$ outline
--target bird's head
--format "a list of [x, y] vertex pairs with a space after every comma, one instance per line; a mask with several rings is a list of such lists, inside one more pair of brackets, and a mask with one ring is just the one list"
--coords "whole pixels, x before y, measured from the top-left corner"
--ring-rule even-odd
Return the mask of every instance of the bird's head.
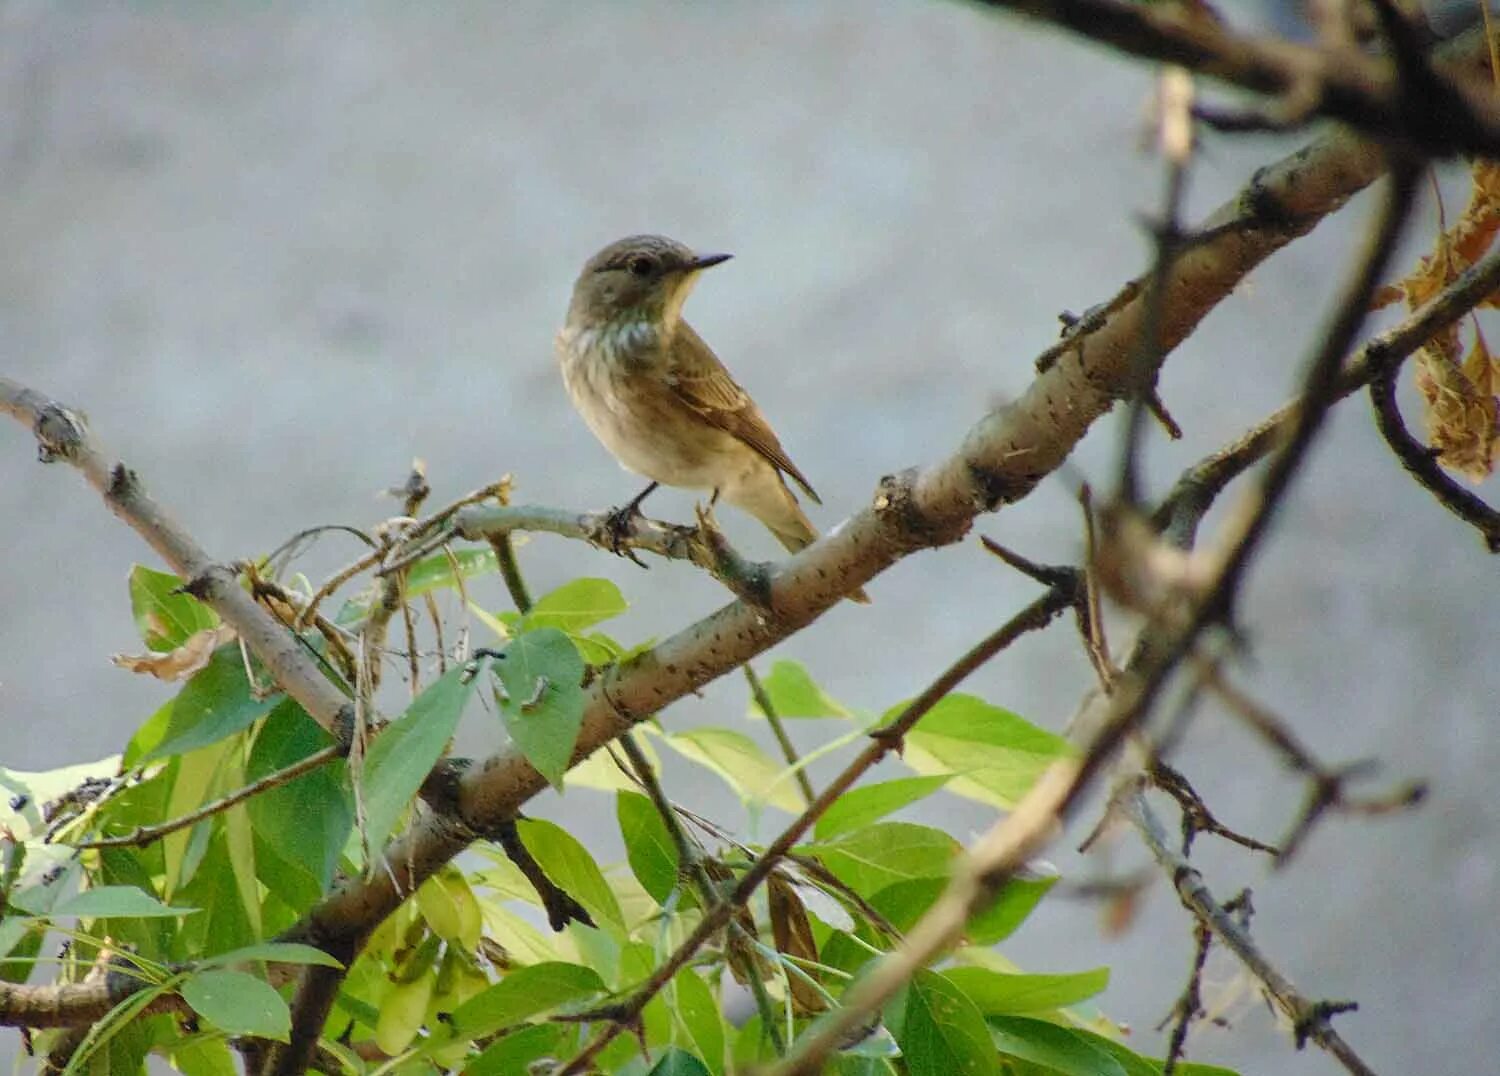
[[680, 319], [682, 306], [701, 271], [730, 259], [728, 254], [699, 254], [679, 242], [660, 236], [640, 235], [620, 239], [601, 250], [586, 263], [575, 284], [568, 320], [570, 325], [584, 329], [624, 323], [647, 323], [671, 333]]

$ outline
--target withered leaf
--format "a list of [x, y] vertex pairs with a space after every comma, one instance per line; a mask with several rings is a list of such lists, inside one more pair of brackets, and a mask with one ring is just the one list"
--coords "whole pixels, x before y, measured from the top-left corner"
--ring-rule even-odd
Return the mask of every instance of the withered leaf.
[[[776, 949], [783, 954], [806, 961], [817, 961], [818, 953], [805, 906], [790, 881], [778, 872], [772, 874], [768, 882], [769, 915]], [[787, 978], [794, 1008], [801, 1016], [822, 1011], [827, 1007], [823, 995], [807, 980], [792, 972], [787, 972]], [[804, 971], [816, 979], [816, 973], [804, 967]]]
[[112, 664], [132, 672], [149, 674], [161, 680], [172, 681], [184, 680], [204, 668], [219, 647], [236, 639], [235, 630], [227, 625], [221, 624], [213, 628], [198, 631], [186, 639], [181, 646], [166, 652], [150, 652], [139, 655], [116, 654], [111, 657]]

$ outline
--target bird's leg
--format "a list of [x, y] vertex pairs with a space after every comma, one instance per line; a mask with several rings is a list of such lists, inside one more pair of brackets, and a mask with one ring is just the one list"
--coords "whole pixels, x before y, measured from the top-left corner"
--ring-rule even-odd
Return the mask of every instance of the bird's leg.
[[708, 505], [710, 510], [714, 508], [720, 496], [721, 491], [719, 487], [715, 487], [712, 492]]
[[616, 555], [627, 557], [642, 567], [646, 567], [628, 546], [623, 545], [625, 539], [632, 528], [635, 518], [641, 515], [640, 505], [660, 484], [653, 480], [646, 488], [624, 506], [611, 511], [605, 519], [605, 529], [609, 536], [611, 549]]

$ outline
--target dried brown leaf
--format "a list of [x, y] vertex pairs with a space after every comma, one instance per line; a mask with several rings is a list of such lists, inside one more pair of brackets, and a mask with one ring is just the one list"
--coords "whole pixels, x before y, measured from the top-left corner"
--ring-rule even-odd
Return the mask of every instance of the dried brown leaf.
[[[768, 897], [769, 913], [775, 947], [779, 952], [801, 960], [817, 961], [818, 953], [805, 906], [791, 883], [778, 873], [773, 873], [768, 882]], [[823, 1011], [828, 1006], [822, 995], [809, 981], [789, 971], [787, 977], [794, 1009], [800, 1016]], [[817, 976], [809, 970], [808, 974]]]
[[112, 663], [131, 672], [148, 674], [165, 681], [178, 681], [188, 678], [206, 666], [215, 650], [237, 638], [232, 627], [222, 624], [214, 628], [201, 630], [188, 638], [181, 646], [167, 652], [150, 652], [140, 655], [115, 654], [111, 658]]
[[1442, 465], [1476, 482], [1483, 481], [1493, 471], [1500, 434], [1500, 404], [1495, 395], [1497, 380], [1494, 360], [1482, 335], [1476, 333], [1475, 343], [1462, 363], [1434, 349], [1425, 348], [1417, 354], [1415, 382], [1424, 404], [1423, 417], [1428, 433], [1428, 441]]

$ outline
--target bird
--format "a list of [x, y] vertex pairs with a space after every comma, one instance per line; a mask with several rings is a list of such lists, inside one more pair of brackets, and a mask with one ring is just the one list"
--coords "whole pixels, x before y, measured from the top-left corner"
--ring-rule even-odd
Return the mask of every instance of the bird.
[[[792, 461], [760, 409], [683, 316], [683, 304], [703, 271], [729, 260], [731, 254], [698, 252], [675, 240], [657, 235], [633, 235], [613, 242], [588, 259], [577, 278], [564, 324], [555, 336], [555, 354], [568, 395], [588, 428], [625, 469], [647, 478], [651, 484], [613, 516], [619, 527], [637, 513], [643, 500], [660, 485], [711, 492], [711, 505], [721, 498], [758, 519], [789, 552], [797, 552], [817, 539], [818, 533], [788, 485], [788, 478], [814, 503], [822, 504], [809, 481]], [[861, 590], [851, 600], [868, 601]]]

